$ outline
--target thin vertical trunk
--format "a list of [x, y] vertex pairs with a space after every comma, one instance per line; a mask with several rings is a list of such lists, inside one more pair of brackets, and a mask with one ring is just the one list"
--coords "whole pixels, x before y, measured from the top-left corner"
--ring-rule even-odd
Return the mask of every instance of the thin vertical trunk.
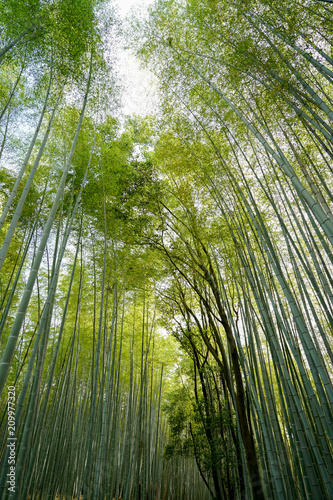
[[2, 119], [7, 110], [14, 95], [17, 87], [21, 78], [24, 68], [24, 64], [22, 64], [22, 67], [16, 79], [13, 89], [12, 89], [5, 105], [3, 109], [0, 114], [0, 123]]
[[14, 185], [11, 193], [6, 203], [0, 218], [0, 230], [3, 225], [9, 210], [17, 194], [19, 185], [24, 174], [31, 155], [33, 149], [35, 145], [40, 128], [46, 111], [47, 105], [49, 99], [52, 79], [52, 73], [51, 71], [49, 83], [43, 106], [38, 123], [31, 141], [26, 155], [23, 162], [22, 166], [18, 174]]
[[30, 300], [32, 292], [44, 252], [54, 221], [60, 201], [62, 197], [66, 181], [81, 127], [88, 98], [90, 86], [92, 63], [91, 61], [87, 87], [79, 120], [71, 148], [56, 195], [54, 202], [52, 207], [32, 266], [24, 292], [4, 351], [0, 365], [0, 394], [2, 392], [6, 382], [11, 363], [12, 358], [14, 354], [18, 338]]
[[22, 32], [15, 38], [12, 40], [4, 47], [0, 50], [0, 63], [4, 58], [7, 52], [13, 48], [19, 42], [29, 33], [33, 31], [38, 27], [36, 26], [31, 26]]
[[19, 201], [17, 205], [9, 227], [7, 231], [6, 236], [0, 251], [0, 272], [2, 268], [12, 239], [25, 203], [28, 194], [41, 159], [46, 145], [49, 134], [51, 129], [57, 106], [55, 106], [51, 115], [48, 126], [46, 131], [36, 159], [30, 173], [23, 190]]

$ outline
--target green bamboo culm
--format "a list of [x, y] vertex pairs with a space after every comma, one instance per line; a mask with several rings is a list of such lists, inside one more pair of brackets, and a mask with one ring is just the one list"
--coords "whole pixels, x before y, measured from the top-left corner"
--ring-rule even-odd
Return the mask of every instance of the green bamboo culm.
[[[58, 0], [30, 5], [10, 0], [0, 5], [1, 44], [0, 57], [1, 172], [0, 265], [1, 348], [0, 461], [1, 500], [20, 498], [151, 500], [229, 500], [312, 500], [333, 498], [333, 401], [332, 368], [333, 289], [332, 282], [333, 194], [332, 1], [317, 0], [273, 2], [224, 0], [217, 2], [159, 0], [142, 19], [131, 17], [128, 42], [155, 77], [160, 106], [153, 117], [132, 116], [122, 120], [110, 111], [118, 99], [110, 67], [109, 32], [118, 22], [104, 2]], [[15, 432], [15, 488], [10, 487], [12, 449], [7, 446]], [[15, 431], [13, 425], [12, 396], [7, 396], [16, 394]], [[82, 87], [84, 97], [78, 109], [76, 96]]]
[[10, 366], [11, 361], [15, 348], [19, 334], [30, 299], [32, 291], [44, 251], [54, 220], [62, 195], [67, 176], [78, 138], [82, 123], [89, 92], [92, 65], [91, 63], [89, 74], [87, 87], [77, 128], [70, 152], [67, 159], [66, 163], [54, 202], [48, 218], [40, 244], [34, 261], [32, 267], [24, 294], [17, 312], [15, 320], [9, 336], [5, 350], [4, 350], [0, 364], [0, 392], [1, 394], [5, 385]]

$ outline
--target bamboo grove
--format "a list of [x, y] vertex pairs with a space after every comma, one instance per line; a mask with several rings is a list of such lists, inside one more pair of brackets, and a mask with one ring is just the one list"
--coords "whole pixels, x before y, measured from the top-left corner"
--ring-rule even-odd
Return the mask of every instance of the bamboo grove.
[[[332, 267], [333, 214], [332, 209], [333, 111], [332, 2], [321, 0], [211, 0], [157, 0], [145, 15], [133, 14], [122, 27], [110, 3], [91, 0], [5, 0], [0, 3], [0, 181], [0, 298], [1, 308], [0, 331], [0, 499], [108, 499], [127, 500], [328, 499], [333, 497], [333, 397], [332, 376], [333, 294]], [[155, 75], [160, 104], [153, 117], [121, 116], [121, 91], [117, 76], [117, 43], [126, 36], [126, 44]]]

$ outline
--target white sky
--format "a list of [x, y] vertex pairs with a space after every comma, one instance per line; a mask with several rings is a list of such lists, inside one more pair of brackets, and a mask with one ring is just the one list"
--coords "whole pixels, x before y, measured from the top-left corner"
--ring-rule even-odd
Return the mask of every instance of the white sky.
[[126, 16], [129, 12], [132, 6], [134, 9], [136, 5], [140, 6], [147, 6], [152, 3], [152, 0], [139, 0], [141, 1], [133, 0], [118, 0], [115, 2], [119, 7], [123, 16]]
[[[154, 77], [150, 72], [139, 67], [139, 62], [129, 50], [122, 50], [120, 56], [121, 66], [119, 72], [124, 84], [123, 105], [123, 112], [125, 115], [136, 114], [143, 116], [152, 113], [157, 105], [157, 97], [154, 91]], [[118, 0], [114, 2], [118, 5], [123, 20], [132, 10], [140, 9], [140, 12], [151, 4], [153, 0], [123, 0]]]

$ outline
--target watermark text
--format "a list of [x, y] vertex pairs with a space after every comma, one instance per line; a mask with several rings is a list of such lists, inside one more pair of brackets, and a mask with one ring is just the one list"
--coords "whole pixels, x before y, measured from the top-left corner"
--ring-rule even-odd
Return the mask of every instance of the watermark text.
[[16, 436], [15, 413], [15, 386], [9, 386], [8, 389], [8, 439], [7, 446], [9, 450], [8, 458], [8, 462], [9, 472], [7, 475], [8, 490], [15, 493], [16, 481]]

